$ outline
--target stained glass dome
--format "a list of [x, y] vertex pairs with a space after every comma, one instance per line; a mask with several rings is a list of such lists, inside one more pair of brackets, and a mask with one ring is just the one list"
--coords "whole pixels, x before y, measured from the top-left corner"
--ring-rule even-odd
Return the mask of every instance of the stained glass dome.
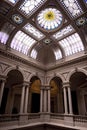
[[37, 17], [37, 21], [40, 27], [48, 31], [51, 31], [57, 28], [62, 24], [63, 18], [63, 17], [60, 11], [54, 8], [46, 8], [46, 9], [40, 12]]

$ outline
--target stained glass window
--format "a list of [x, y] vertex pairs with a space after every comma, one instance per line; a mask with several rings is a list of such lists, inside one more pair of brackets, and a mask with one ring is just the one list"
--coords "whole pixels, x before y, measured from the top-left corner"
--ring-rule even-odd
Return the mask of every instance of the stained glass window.
[[85, 1], [86, 4], [87, 2], [87, 0], [83, 0]]
[[54, 53], [57, 61], [58, 60], [62, 58], [62, 54], [60, 50], [61, 49], [58, 49], [54, 51]]
[[37, 52], [34, 48], [31, 52], [31, 55], [30, 56], [35, 59], [36, 59], [37, 55]]
[[15, 23], [20, 24], [23, 22], [23, 17], [22, 19], [21, 15], [17, 14], [13, 14], [15, 15], [12, 15], [12, 19]]
[[67, 11], [69, 11], [67, 12], [71, 15], [69, 16], [76, 17], [82, 14], [83, 12], [77, 0], [59, 0], [62, 4], [66, 10]]
[[32, 45], [34, 45], [36, 41], [23, 32], [22, 31], [18, 31], [14, 37], [11, 43], [11, 48], [12, 48], [27, 55], [29, 50], [30, 49]]
[[4, 44], [6, 44], [7, 41], [9, 36], [8, 34], [4, 32], [0, 32], [0, 42]]
[[21, 5], [19, 9], [26, 15], [28, 16], [32, 14], [35, 10], [39, 8], [39, 6], [40, 6], [47, 0], [24, 0], [24, 1]]
[[83, 43], [82, 42], [78, 34], [76, 32], [75, 34], [71, 34], [73, 35], [67, 37], [64, 39], [60, 41], [59, 40], [60, 47], [61, 45], [63, 49], [64, 49], [66, 57], [67, 56], [72, 55], [72, 54], [83, 51], [84, 49]]
[[15, 28], [12, 24], [8, 23], [5, 23], [0, 32], [0, 41], [1, 43], [6, 44], [7, 40], [8, 40], [9, 36], [14, 29]]
[[37, 19], [38, 23], [40, 26], [42, 28], [46, 30], [52, 30], [57, 28], [62, 24], [63, 18], [63, 17], [60, 11], [54, 8], [48, 8], [46, 9], [41, 11], [38, 15]]
[[74, 28], [70, 25], [66, 27], [54, 34], [53, 37], [58, 40], [61, 38], [62, 38], [67, 35], [71, 32], [75, 31], [74, 30]]
[[16, 4], [19, 0], [4, 0], [12, 4]]
[[27, 24], [23, 27], [25, 31], [26, 31], [36, 37], [38, 40], [43, 38], [44, 36], [42, 33], [30, 24], [29, 23]]
[[87, 18], [86, 17], [82, 17], [78, 19], [77, 19], [76, 23], [78, 26], [82, 26], [86, 24], [87, 22]]

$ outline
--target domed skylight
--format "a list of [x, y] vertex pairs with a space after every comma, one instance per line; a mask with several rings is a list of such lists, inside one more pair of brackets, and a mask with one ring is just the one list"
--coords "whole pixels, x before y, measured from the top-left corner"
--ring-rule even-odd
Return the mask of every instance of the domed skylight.
[[62, 24], [63, 18], [63, 17], [60, 11], [54, 8], [48, 8], [40, 12], [38, 16], [37, 17], [37, 21], [41, 28], [42, 28], [48, 31], [51, 31], [57, 28]]

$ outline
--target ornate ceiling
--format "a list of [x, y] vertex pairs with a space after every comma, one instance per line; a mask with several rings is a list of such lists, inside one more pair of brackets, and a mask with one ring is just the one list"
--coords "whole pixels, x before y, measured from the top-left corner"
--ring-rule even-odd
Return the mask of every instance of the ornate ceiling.
[[83, 55], [84, 55], [87, 50], [87, 0], [36, 0], [0, 0], [0, 48], [4, 48], [2, 47], [5, 46], [7, 50], [9, 48], [11, 52], [15, 51], [21, 55], [26, 55], [26, 57], [33, 59], [42, 63], [45, 65], [46, 64], [65, 61], [69, 57], [75, 56], [76, 57]]

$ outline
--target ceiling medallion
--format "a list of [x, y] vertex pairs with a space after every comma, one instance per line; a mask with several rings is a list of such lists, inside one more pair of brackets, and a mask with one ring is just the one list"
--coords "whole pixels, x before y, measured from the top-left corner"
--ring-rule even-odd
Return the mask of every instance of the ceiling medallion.
[[63, 17], [60, 11], [54, 8], [46, 8], [46, 9], [41, 11], [38, 15], [37, 17], [37, 21], [39, 25], [41, 28], [46, 30], [47, 31], [52, 31], [56, 29], [61, 25], [63, 21]]
[[82, 17], [80, 18], [76, 21], [76, 24], [79, 26], [81, 26], [87, 23], [87, 19], [84, 17]]
[[47, 40], [46, 38], [43, 42], [47, 45], [51, 43], [51, 40], [47, 38]]
[[18, 14], [14, 14], [13, 16], [12, 14], [12, 19], [15, 23], [20, 24], [23, 22], [23, 18]]

